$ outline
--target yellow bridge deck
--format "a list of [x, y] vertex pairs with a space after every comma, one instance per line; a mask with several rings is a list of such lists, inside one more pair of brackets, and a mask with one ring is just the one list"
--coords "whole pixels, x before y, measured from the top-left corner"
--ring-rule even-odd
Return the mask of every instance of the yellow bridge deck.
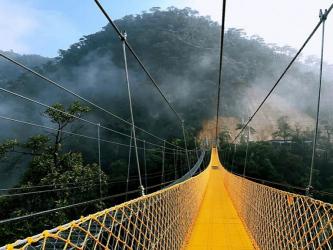
[[186, 249], [198, 249], [202, 250], [207, 249], [240, 249], [245, 250], [254, 248], [242, 222], [239, 217], [224, 186], [222, 168], [216, 149], [213, 149], [211, 159], [209, 166], [210, 175], [205, 195], [202, 202], [199, 213], [188, 239], [186, 246]]

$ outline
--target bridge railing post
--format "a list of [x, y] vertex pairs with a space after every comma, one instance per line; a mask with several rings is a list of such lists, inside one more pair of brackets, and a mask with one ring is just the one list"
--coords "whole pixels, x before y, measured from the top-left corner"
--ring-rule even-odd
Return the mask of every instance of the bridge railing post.
[[247, 176], [246, 175], [246, 169], [247, 165], [248, 153], [249, 144], [250, 134], [250, 127], [248, 127], [247, 134], [246, 150], [245, 157], [243, 172], [243, 177]]
[[133, 132], [131, 130], [130, 139], [128, 155], [128, 160], [127, 173], [126, 186], [126, 190], [125, 199], [127, 202], [129, 188], [130, 174], [131, 159], [132, 151], [132, 136]]
[[319, 120], [320, 106], [321, 95], [322, 79], [323, 64], [324, 50], [325, 30], [325, 23], [328, 13], [326, 9], [324, 12], [320, 9], [319, 17], [322, 22], [322, 26], [321, 47], [320, 67], [319, 72], [319, 80], [318, 93], [317, 102], [316, 117], [315, 130], [313, 139], [313, 143], [311, 161], [309, 178], [309, 182], [307, 187], [306, 190], [306, 195], [311, 195], [310, 191], [312, 188], [313, 171], [315, 159], [316, 149], [317, 145], [318, 131]]
[[146, 189], [148, 185], [147, 180], [147, 169], [146, 154], [146, 142], [147, 141], [143, 140], [143, 154], [144, 166], [145, 174], [144, 172], [145, 176], [145, 183]]
[[184, 124], [184, 120], [182, 120], [181, 123], [183, 136], [185, 149], [186, 157], [188, 168], [189, 171], [191, 167], [190, 166], [188, 151], [187, 142], [185, 130]]
[[165, 141], [164, 139], [162, 150], [162, 165], [161, 180], [161, 189], [163, 188], [165, 181]]
[[102, 176], [101, 159], [101, 151], [100, 134], [100, 123], [98, 123], [97, 126], [97, 136], [98, 152], [98, 164], [99, 170], [98, 168], [99, 174], [98, 172], [99, 178], [99, 191], [101, 199], [102, 197]]

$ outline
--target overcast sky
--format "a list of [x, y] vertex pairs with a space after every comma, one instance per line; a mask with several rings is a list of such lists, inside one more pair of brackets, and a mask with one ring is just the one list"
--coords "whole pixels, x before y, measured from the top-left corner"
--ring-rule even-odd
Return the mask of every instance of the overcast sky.
[[[65, 49], [84, 35], [93, 33], [101, 29], [106, 23], [104, 16], [100, 13], [93, 0], [59, 0], [55, 1], [47, 0], [0, 0], [0, 50], [12, 50], [22, 53], [34, 53], [52, 57], [57, 55], [58, 49]], [[296, 48], [300, 46], [319, 20], [318, 16], [320, 8], [328, 8], [332, 1], [326, 0], [229, 0], [227, 4], [227, 10], [226, 27], [242, 28], [250, 35], [256, 34], [264, 38], [266, 42], [281, 45], [289, 45]], [[113, 18], [120, 18], [127, 14], [135, 14], [156, 6], [162, 7], [175, 6], [180, 8], [189, 7], [197, 10], [203, 15], [210, 15], [212, 19], [220, 22], [221, 16], [221, 0], [106, 0], [100, 0]], [[333, 64], [333, 12], [327, 22], [326, 54], [325, 59]], [[319, 32], [305, 51], [306, 55], [314, 54], [319, 55], [320, 48], [319, 43]]]

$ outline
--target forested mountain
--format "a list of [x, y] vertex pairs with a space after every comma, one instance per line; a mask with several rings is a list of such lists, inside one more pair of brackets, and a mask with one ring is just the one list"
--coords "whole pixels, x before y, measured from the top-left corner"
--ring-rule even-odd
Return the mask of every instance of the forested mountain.
[[[39, 67], [51, 60], [52, 59], [48, 58], [38, 55], [21, 55], [12, 51], [1, 51], [0, 49], [0, 52], [14, 59], [19, 61], [24, 64], [32, 68]], [[0, 60], [0, 84], [2, 84], [7, 81], [14, 80], [18, 77], [23, 73], [23, 71], [18, 69], [17, 67], [3, 60]]]
[[[194, 147], [193, 136], [204, 138], [211, 135], [211, 121], [215, 116], [216, 92], [218, 74], [220, 25], [209, 18], [201, 16], [195, 11], [188, 8], [180, 9], [171, 7], [166, 10], [154, 8], [139, 15], [130, 15], [116, 21], [120, 28], [126, 31], [129, 41], [174, 106], [184, 118], [188, 135], [192, 138], [189, 143], [190, 147]], [[286, 76], [277, 90], [251, 125], [255, 129], [251, 139], [248, 172], [254, 176], [305, 187], [308, 178], [309, 156], [315, 106], [318, 77], [318, 62], [316, 58], [301, 57]], [[129, 121], [129, 110], [121, 43], [110, 25], [106, 25], [102, 30], [82, 38], [68, 49], [59, 51], [59, 56], [51, 60], [36, 56], [32, 57], [8, 55], [31, 67], [37, 67], [37, 71]], [[295, 52], [293, 48], [266, 44], [259, 36], [250, 36], [240, 29], [230, 28], [226, 31], [223, 64], [223, 81], [221, 105], [221, 145], [227, 149], [231, 138], [222, 136], [230, 133], [236, 135], [238, 125], [246, 120], [281, 73]], [[0, 164], [0, 182], [2, 186], [38, 184], [48, 182], [57, 175], [61, 180], [84, 173], [83, 166], [92, 166], [91, 176], [96, 174], [97, 151], [96, 143], [66, 136], [66, 143], [59, 151], [67, 167], [61, 166], [65, 172], [59, 173], [51, 159], [55, 151], [50, 152], [54, 138], [49, 139], [42, 137], [38, 138], [40, 157], [15, 154], [2, 160]], [[128, 55], [130, 80], [133, 91], [134, 116], [137, 125], [165, 138], [175, 140], [182, 137], [179, 122], [132, 57]], [[52, 85], [18, 69], [1, 59], [0, 64], [0, 83], [2, 87], [50, 105], [60, 103], [66, 107], [74, 104], [75, 98]], [[325, 153], [316, 172], [316, 186], [329, 191], [333, 188], [330, 184], [332, 173], [331, 147], [330, 134], [332, 130], [329, 111], [332, 88], [326, 83], [333, 79], [329, 72], [331, 65], [325, 65], [321, 116], [323, 131], [320, 142]], [[49, 126], [57, 124], [44, 108], [1, 92], [0, 114]], [[108, 177], [126, 177], [127, 152], [105, 142], [102, 146], [102, 168]], [[35, 143], [37, 138], [31, 136], [38, 134], [49, 135], [43, 130], [0, 120], [0, 138], [2, 143], [7, 139], [17, 139], [24, 150], [32, 150], [31, 137]], [[129, 134], [129, 127], [105, 113], [91, 107], [85, 118]], [[67, 127], [71, 131], [78, 131], [89, 136], [96, 136], [96, 129], [76, 120]], [[241, 144], [233, 163], [228, 159], [233, 170], [242, 172], [245, 146]], [[101, 135], [104, 139], [129, 144], [129, 139], [101, 130]], [[283, 145], [290, 141], [290, 147], [282, 146], [278, 148], [270, 142], [256, 142], [273, 138], [281, 140]], [[48, 225], [53, 225], [75, 216], [74, 212], [55, 221], [47, 221]], [[43, 173], [48, 176], [43, 179], [36, 171], [39, 161], [43, 161]], [[18, 143], [0, 146], [0, 156]], [[155, 155], [151, 155], [150, 167], [159, 171]], [[72, 157], [79, 167], [67, 166], [67, 159]], [[45, 163], [54, 167], [55, 171], [48, 175]], [[57, 204], [67, 204], [73, 197], [61, 200]], [[139, 132], [138, 136], [144, 139], [155, 140]], [[9, 208], [12, 203], [4, 201]], [[35, 174], [41, 178], [31, 178]], [[319, 167], [324, 169], [320, 175]], [[76, 155], [70, 152], [81, 152]], [[23, 212], [19, 210], [12, 214]]]
[[[198, 129], [202, 126], [202, 122], [213, 117], [213, 107], [215, 103], [216, 91], [215, 87], [218, 74], [219, 28], [218, 24], [190, 9], [179, 10], [174, 8], [164, 11], [155, 8], [148, 12], [137, 16], [130, 15], [116, 21], [120, 27], [126, 31], [130, 42], [175, 106], [183, 114], [187, 124]], [[128, 117], [128, 112], [123, 70], [123, 61], [120, 41], [108, 24], [99, 32], [86, 36], [67, 50], [61, 50], [57, 58], [40, 68], [40, 72], [91, 99], [98, 97], [99, 104], [112, 110], [124, 117]], [[294, 52], [292, 48], [265, 44], [261, 38], [256, 36], [247, 36], [244, 31], [232, 28], [227, 31], [225, 43], [222, 100], [222, 115], [246, 119], [258, 102], [281, 72]], [[311, 63], [298, 63], [292, 69], [277, 91], [279, 102], [284, 102], [283, 111], [291, 107], [300, 114], [305, 113], [306, 119], [313, 115], [315, 99], [312, 94], [315, 89], [317, 78], [313, 71], [317, 61], [307, 61]], [[136, 90], [134, 95], [138, 124], [151, 129], [159, 125], [144, 122], [141, 114], [143, 110], [157, 122], [169, 123], [174, 117], [164, 104], [134, 60], [130, 57], [130, 79]], [[23, 74], [20, 79], [2, 84], [12, 89], [49, 103], [68, 101], [71, 97], [28, 74]], [[22, 105], [15, 105], [16, 113], [20, 113], [20, 117], [24, 116], [39, 119], [35, 105], [27, 110], [22, 110]], [[272, 117], [274, 112], [280, 108], [272, 102], [267, 115]], [[7, 98], [10, 107], [13, 98]], [[8, 62], [1, 60], [2, 64], [9, 66]], [[324, 95], [324, 103], [330, 97]], [[3, 109], [7, 106], [4, 101]], [[273, 120], [278, 119], [278, 114]]]

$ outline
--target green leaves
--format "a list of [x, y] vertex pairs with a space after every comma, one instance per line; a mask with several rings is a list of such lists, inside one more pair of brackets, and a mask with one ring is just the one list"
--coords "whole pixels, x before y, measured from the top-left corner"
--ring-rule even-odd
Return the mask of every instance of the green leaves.
[[49, 145], [48, 144], [50, 141], [49, 137], [48, 137], [45, 135], [36, 135], [31, 137], [30, 137], [24, 145], [25, 148], [30, 149], [33, 154], [42, 153], [42, 152], [47, 150]]
[[17, 140], [16, 139], [12, 139], [10, 140], [6, 140], [4, 143], [0, 144], [0, 159], [1, 159], [6, 157], [7, 153], [13, 151], [18, 144], [19, 144]]
[[91, 110], [88, 106], [81, 105], [79, 101], [74, 101], [66, 110], [63, 104], [58, 103], [54, 104], [51, 107], [53, 108], [49, 108], [43, 113], [48, 117], [49, 117], [52, 122], [58, 124], [61, 129], [69, 123], [72, 122], [78, 118], [80, 118]]

